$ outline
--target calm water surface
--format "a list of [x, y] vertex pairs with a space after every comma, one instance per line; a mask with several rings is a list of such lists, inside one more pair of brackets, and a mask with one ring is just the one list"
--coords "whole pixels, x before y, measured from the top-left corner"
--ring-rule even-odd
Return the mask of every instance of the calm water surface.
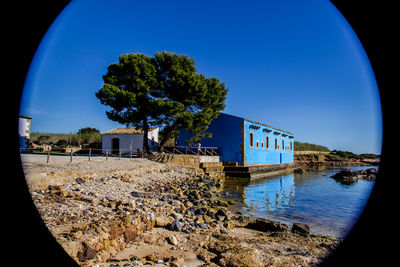
[[228, 197], [242, 204], [240, 209], [243, 214], [283, 221], [289, 225], [295, 222], [310, 224], [312, 233], [317, 233], [333, 235], [339, 237], [344, 237], [351, 229], [360, 215], [368, 199], [375, 182], [359, 180], [351, 185], [344, 185], [329, 177], [345, 168], [355, 170], [374, 168], [379, 168], [376, 166], [361, 166], [359, 167], [333, 167], [323, 170], [308, 172], [304, 172], [304, 174], [292, 174], [272, 177], [249, 183], [238, 180], [230, 181], [225, 182], [223, 191], [228, 192]]

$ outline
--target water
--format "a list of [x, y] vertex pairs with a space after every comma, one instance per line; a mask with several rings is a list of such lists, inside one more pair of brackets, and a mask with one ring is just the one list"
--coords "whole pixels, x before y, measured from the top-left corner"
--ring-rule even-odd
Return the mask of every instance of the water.
[[327, 234], [339, 237], [344, 237], [351, 229], [360, 215], [366, 204], [375, 182], [359, 180], [351, 185], [344, 185], [334, 180], [331, 176], [344, 168], [355, 170], [371, 168], [379, 168], [376, 166], [358, 166], [356, 167], [333, 167], [322, 170], [313, 171], [302, 174], [292, 174], [267, 178], [250, 183], [237, 180], [225, 182], [223, 191], [228, 192], [228, 197], [241, 203], [240, 210], [243, 214], [248, 215], [281, 221], [290, 225], [295, 222], [310, 224], [312, 233], [316, 233]]

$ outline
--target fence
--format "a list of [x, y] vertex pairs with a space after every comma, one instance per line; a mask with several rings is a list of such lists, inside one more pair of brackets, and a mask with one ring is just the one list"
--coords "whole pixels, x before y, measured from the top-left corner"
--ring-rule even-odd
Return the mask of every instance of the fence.
[[[46, 163], [49, 163], [51, 156], [56, 157], [60, 156], [69, 157], [69, 161], [72, 162], [74, 157], [79, 156], [80, 158], [87, 157], [88, 161], [95, 157], [103, 157], [107, 161], [109, 157], [120, 158], [141, 158], [145, 156], [144, 152], [138, 149], [134, 151], [130, 149], [119, 149], [105, 150], [92, 148], [87, 148], [76, 150], [72, 149], [68, 152], [63, 152], [59, 150], [54, 150], [49, 149], [46, 151], [42, 148], [21, 148], [20, 151], [21, 154], [26, 153], [33, 154], [46, 155]], [[159, 152], [174, 154], [197, 155], [206, 156], [216, 156], [220, 155], [218, 147], [201, 147], [179, 146], [173, 147], [162, 147]]]
[[180, 146], [176, 146], [174, 147], [163, 147], [160, 152], [168, 153], [173, 154], [177, 154], [196, 155], [212, 156], [216, 156], [220, 155], [219, 147], [204, 147]]
[[90, 148], [75, 150], [75, 151], [71, 148], [69, 152], [64, 152], [57, 150], [49, 150], [45, 151], [40, 148], [21, 148], [20, 151], [21, 154], [27, 153], [32, 154], [43, 155], [47, 155], [46, 162], [49, 163], [51, 157], [58, 157], [60, 156], [69, 157], [69, 161], [72, 162], [74, 157], [79, 156], [80, 158], [87, 157], [88, 161], [95, 157], [103, 157], [107, 161], [109, 157], [128, 158], [135, 158], [144, 157], [143, 151], [137, 150], [135, 152], [129, 149], [121, 149], [105, 150], [104, 153], [102, 149], [98, 149]]

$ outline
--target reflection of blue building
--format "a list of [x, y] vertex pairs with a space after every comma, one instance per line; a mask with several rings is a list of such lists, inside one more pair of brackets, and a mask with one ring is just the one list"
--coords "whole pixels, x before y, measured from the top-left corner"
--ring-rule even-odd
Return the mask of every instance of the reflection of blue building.
[[[278, 129], [262, 123], [256, 122], [243, 118], [221, 113], [218, 117], [211, 122], [207, 132], [212, 133], [212, 137], [201, 140], [201, 147], [219, 147], [222, 162], [237, 162], [241, 165], [256, 164], [279, 163], [289, 163], [293, 162], [294, 137], [292, 133]], [[181, 131], [178, 138], [178, 146], [184, 146], [186, 141], [190, 136], [189, 131]]]
[[255, 209], [259, 212], [263, 212], [272, 211], [284, 208], [289, 207], [295, 196], [295, 191], [294, 174], [289, 175], [282, 176], [266, 179], [261, 183], [251, 184], [247, 185], [245, 189], [245, 197], [244, 201], [246, 205]]

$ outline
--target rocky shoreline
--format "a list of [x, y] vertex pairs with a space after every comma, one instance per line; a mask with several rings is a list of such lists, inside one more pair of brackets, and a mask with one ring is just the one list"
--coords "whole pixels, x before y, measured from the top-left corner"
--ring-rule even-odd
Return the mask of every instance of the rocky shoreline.
[[140, 266], [144, 265], [167, 266], [315, 266], [332, 252], [342, 240], [331, 236], [314, 234], [308, 225], [295, 224], [291, 227], [279, 222], [244, 216], [235, 212], [233, 208], [235, 203], [224, 201], [220, 190], [222, 179], [219, 175], [206, 175], [202, 172], [142, 159], [111, 159], [108, 161], [46, 164], [24, 161], [23, 164], [33, 200], [47, 227], [68, 254], [81, 266]]
[[350, 158], [352, 157], [344, 158], [336, 157], [329, 154], [314, 154], [304, 155], [300, 154], [294, 156], [294, 162], [300, 167], [304, 169], [320, 168], [336, 166], [366, 166], [379, 165], [379, 158], [373, 159], [368, 159]]

